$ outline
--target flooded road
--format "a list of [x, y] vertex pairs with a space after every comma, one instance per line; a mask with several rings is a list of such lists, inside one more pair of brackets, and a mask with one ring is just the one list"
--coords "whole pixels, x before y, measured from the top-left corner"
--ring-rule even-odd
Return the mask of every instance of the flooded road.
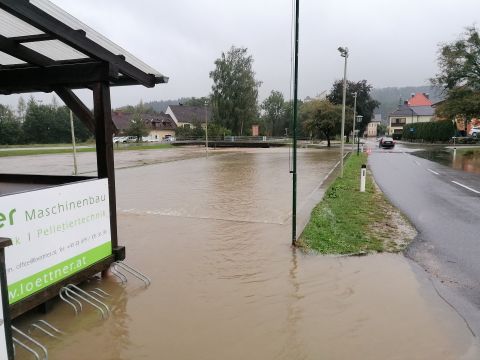
[[[123, 169], [116, 171], [120, 243], [127, 246], [127, 263], [140, 269], [152, 278], [152, 285], [146, 290], [140, 281], [131, 278], [124, 287], [113, 277], [91, 282], [85, 288], [99, 287], [113, 295], [105, 301], [112, 307], [112, 315], [104, 322], [93, 309], [87, 307], [77, 318], [66, 304], [60, 303], [47, 316], [28, 315], [15, 323], [24, 330], [34, 319], [44, 318], [68, 333], [60, 341], [43, 338], [50, 351], [50, 359], [96, 359], [100, 360], [133, 359], [365, 359], [479, 359], [475, 341], [464, 322], [437, 294], [425, 275], [401, 255], [380, 255], [351, 258], [312, 255], [290, 248], [291, 177], [288, 166], [289, 155], [287, 149], [263, 149], [238, 152]], [[320, 184], [338, 160], [336, 150], [299, 150], [299, 221], [305, 223], [312, 205], [321, 197], [323, 189]], [[30, 358], [19, 350], [17, 359]]]
[[445, 148], [429, 150], [424, 150], [412, 153], [415, 155], [453, 168], [454, 169], [472, 173], [480, 174], [480, 148], [476, 147], [477, 148], [458, 148], [455, 153], [452, 148]]

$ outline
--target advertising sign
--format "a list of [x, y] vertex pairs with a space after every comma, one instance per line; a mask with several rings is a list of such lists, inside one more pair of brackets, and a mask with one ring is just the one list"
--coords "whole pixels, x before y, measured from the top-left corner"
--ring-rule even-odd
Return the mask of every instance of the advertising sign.
[[8, 355], [7, 346], [7, 338], [4, 320], [4, 314], [2, 300], [1, 302], [2, 296], [2, 290], [0, 285], [0, 359], [9, 359]]
[[109, 211], [108, 179], [99, 179], [4, 196], [0, 197], [0, 237], [12, 238], [13, 244], [5, 250], [9, 303], [12, 304], [84, 269], [112, 254]]

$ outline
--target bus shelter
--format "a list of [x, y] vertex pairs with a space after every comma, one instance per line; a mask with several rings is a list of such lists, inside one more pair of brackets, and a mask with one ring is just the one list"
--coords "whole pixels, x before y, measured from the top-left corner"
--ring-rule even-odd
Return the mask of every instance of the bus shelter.
[[[96, 273], [107, 270], [111, 263], [125, 258], [125, 248], [118, 243], [110, 87], [136, 85], [151, 87], [169, 81], [166, 77], [52, 3], [46, 0], [0, 0], [0, 94], [11, 94], [41, 92], [56, 93], [94, 135], [96, 140], [97, 177], [12, 174], [0, 174], [0, 237], [12, 239], [12, 245], [5, 250], [5, 258], [10, 312], [13, 318], [48, 301], [57, 295], [62, 287], [70, 283], [80, 283]], [[93, 97], [93, 112], [74, 94], [73, 89], [90, 89]]]

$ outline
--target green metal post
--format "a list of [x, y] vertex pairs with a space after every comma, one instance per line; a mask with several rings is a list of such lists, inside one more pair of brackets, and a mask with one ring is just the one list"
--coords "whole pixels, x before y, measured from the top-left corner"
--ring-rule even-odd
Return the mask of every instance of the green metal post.
[[296, 245], [296, 225], [297, 181], [297, 122], [298, 106], [297, 102], [298, 92], [298, 55], [299, 33], [299, 0], [296, 0], [295, 5], [295, 29], [294, 64], [294, 89], [293, 124], [293, 165], [292, 172], [293, 176], [292, 181], [293, 185], [292, 198], [292, 245]]

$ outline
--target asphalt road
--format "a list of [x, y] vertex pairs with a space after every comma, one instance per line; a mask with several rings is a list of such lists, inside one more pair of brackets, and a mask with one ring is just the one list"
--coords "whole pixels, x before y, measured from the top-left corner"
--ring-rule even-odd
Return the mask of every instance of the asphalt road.
[[480, 334], [480, 176], [460, 171], [412, 155], [410, 150], [398, 144], [394, 150], [379, 149], [374, 142], [367, 145], [370, 149], [369, 165], [378, 184], [393, 204], [405, 214], [418, 231], [418, 235], [406, 251], [406, 255], [417, 263], [430, 274], [439, 294], [464, 318], [476, 335]]

